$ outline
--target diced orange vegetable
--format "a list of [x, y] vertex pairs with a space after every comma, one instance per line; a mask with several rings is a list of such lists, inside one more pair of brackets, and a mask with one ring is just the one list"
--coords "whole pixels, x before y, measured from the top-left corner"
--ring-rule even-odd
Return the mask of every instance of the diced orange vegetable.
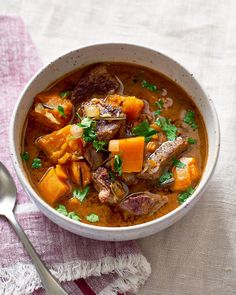
[[140, 99], [139, 99], [134, 96], [124, 96], [116, 95], [112, 95], [108, 97], [107, 102], [114, 106], [120, 106], [122, 110], [126, 115], [128, 120], [134, 120], [138, 118], [140, 114], [144, 107], [144, 102]]
[[[61, 166], [59, 170], [59, 168], [51, 168], [47, 170], [47, 171], [40, 182], [38, 186], [40, 192], [47, 203], [53, 206], [58, 200], [60, 198], [70, 192], [70, 188], [66, 180], [63, 181], [60, 177], [61, 174], [62, 176], [62, 172], [63, 168]], [[57, 175], [57, 171], [61, 170], [59, 173], [59, 175]], [[65, 170], [64, 173], [66, 174]]]
[[72, 125], [67, 125], [67, 126], [59, 130], [43, 136], [38, 139], [37, 144], [38, 148], [41, 149], [54, 164], [64, 164], [69, 162], [78, 160], [83, 153], [83, 143], [81, 138], [73, 138], [71, 133], [71, 129]]
[[[38, 94], [35, 98], [33, 107], [30, 113], [31, 117], [35, 122], [48, 129], [53, 130], [57, 130], [68, 124], [72, 116], [73, 110], [73, 105], [70, 100], [66, 99], [62, 99], [59, 92], [53, 91], [43, 92]], [[63, 107], [64, 115], [58, 111], [58, 106]]]
[[58, 177], [62, 180], [67, 180], [68, 178], [68, 177], [65, 167], [62, 166], [58, 164], [55, 169], [56, 169], [56, 173]]
[[112, 154], [113, 155], [119, 154], [122, 160], [122, 171], [125, 172], [131, 173], [132, 172], [140, 172], [142, 169], [144, 157], [144, 137], [140, 136], [141, 137], [135, 137], [123, 139], [115, 140], [110, 140], [109, 143], [109, 150]]
[[197, 163], [196, 159], [192, 157], [184, 157], [180, 158], [180, 161], [186, 165], [184, 168], [180, 168], [176, 167], [173, 168], [173, 175], [175, 180], [171, 188], [175, 191], [184, 191], [187, 189], [199, 180], [200, 176], [200, 172]]
[[71, 172], [71, 176], [72, 180], [77, 186], [82, 187], [80, 186], [84, 187], [90, 183], [91, 181], [91, 176], [89, 166], [83, 161], [79, 161], [77, 162], [72, 162], [70, 166]]

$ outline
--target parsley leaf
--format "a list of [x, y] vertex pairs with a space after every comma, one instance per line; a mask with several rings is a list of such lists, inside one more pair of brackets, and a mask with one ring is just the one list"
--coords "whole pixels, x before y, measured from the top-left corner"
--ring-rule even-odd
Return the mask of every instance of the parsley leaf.
[[83, 190], [77, 189], [79, 188], [74, 189], [73, 194], [73, 196], [79, 200], [80, 202], [84, 202], [83, 201], [87, 195], [90, 189], [89, 185], [88, 187], [87, 185]]
[[121, 155], [115, 155], [114, 158], [114, 167], [115, 173], [116, 171], [119, 175], [120, 177], [122, 174], [122, 160], [120, 156]]
[[168, 140], [170, 141], [174, 141], [176, 139], [177, 135], [177, 127], [175, 125], [171, 124], [170, 119], [162, 117], [163, 118], [158, 118], [158, 120], [156, 122], [157, 125], [164, 131], [166, 135]]
[[196, 142], [196, 139], [194, 139], [190, 137], [190, 138], [187, 139], [188, 143], [193, 144], [197, 143]]
[[169, 172], [165, 171], [167, 172], [164, 172], [159, 178], [159, 183], [163, 184], [172, 178], [173, 178], [173, 173]]
[[60, 94], [59, 94], [62, 99], [64, 99], [68, 97], [71, 93], [71, 91], [63, 91], [65, 92], [60, 92]]
[[194, 111], [188, 110], [185, 115], [184, 118], [184, 122], [188, 124], [193, 130], [196, 130], [198, 127], [195, 121], [195, 115]]
[[161, 99], [160, 99], [156, 102], [154, 103], [160, 108], [158, 109], [162, 109], [164, 105], [164, 101]]
[[27, 161], [29, 160], [29, 153], [27, 152], [23, 152], [21, 155], [22, 160]]
[[59, 204], [57, 208], [56, 207], [56, 211], [57, 211], [61, 214], [68, 217], [73, 220], [80, 221], [81, 219], [74, 211], [70, 212], [69, 213], [64, 205]]
[[137, 136], [144, 136], [145, 138], [145, 142], [149, 142], [151, 139], [153, 135], [157, 134], [157, 132], [154, 128], [150, 127], [149, 123], [147, 121], [143, 121], [143, 122], [133, 128], [132, 133]]
[[81, 122], [77, 124], [80, 127], [84, 129], [83, 137], [86, 142], [91, 142], [95, 140], [96, 138], [96, 134], [95, 130], [96, 126], [96, 122], [93, 120], [89, 118], [86, 117], [82, 119]]
[[58, 111], [64, 118], [68, 118], [67, 117], [64, 112], [64, 108], [63, 107], [59, 105], [57, 108]]
[[178, 168], [182, 168], [182, 169], [186, 167], [186, 164], [177, 159], [173, 159], [173, 165]]
[[91, 222], [95, 223], [93, 222], [98, 222], [99, 220], [99, 216], [93, 213], [91, 214], [86, 216], [87, 221]]
[[93, 146], [96, 150], [97, 152], [100, 151], [105, 151], [104, 147], [105, 147], [107, 143], [103, 141], [98, 141], [94, 140], [93, 142]]
[[141, 82], [141, 86], [144, 88], [146, 88], [151, 91], [154, 92], [158, 92], [160, 91], [157, 87], [156, 85], [148, 83], [146, 80], [142, 80]]
[[116, 177], [114, 173], [110, 171], [109, 170], [109, 175], [112, 182], [114, 182], [116, 179]]
[[155, 111], [154, 110], [154, 114], [158, 116], [160, 116], [160, 115], [162, 111], [159, 109]]
[[32, 162], [32, 163], [31, 167], [34, 169], [38, 169], [42, 167], [42, 163], [40, 158], [34, 158]]
[[191, 187], [189, 187], [186, 191], [181, 193], [180, 195], [179, 193], [178, 200], [180, 204], [181, 204], [185, 202], [195, 191], [196, 190]]

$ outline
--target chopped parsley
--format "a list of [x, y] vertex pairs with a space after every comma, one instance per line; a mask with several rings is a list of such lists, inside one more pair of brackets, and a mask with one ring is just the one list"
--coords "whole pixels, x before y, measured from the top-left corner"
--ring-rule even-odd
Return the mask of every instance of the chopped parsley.
[[154, 92], [158, 92], [160, 91], [157, 87], [156, 85], [149, 83], [145, 80], [142, 80], [141, 82], [141, 86], [144, 88], [146, 88], [151, 91]]
[[87, 221], [91, 222], [95, 223], [93, 222], [98, 222], [99, 220], [99, 216], [93, 213], [91, 214], [86, 216]]
[[96, 134], [95, 130], [96, 126], [96, 122], [93, 120], [89, 118], [86, 117], [82, 119], [81, 122], [77, 124], [80, 127], [84, 129], [83, 137], [86, 142], [91, 142], [95, 140], [96, 138]]
[[186, 164], [177, 159], [173, 159], [173, 165], [178, 168], [182, 168], [182, 169], [186, 167]]
[[42, 163], [40, 158], [34, 158], [32, 162], [32, 163], [31, 167], [34, 169], [38, 169], [42, 167]]
[[23, 152], [21, 155], [22, 160], [27, 161], [29, 160], [29, 153], [27, 152]]
[[157, 125], [165, 132], [166, 136], [169, 141], [174, 141], [176, 139], [177, 135], [177, 127], [175, 125], [171, 124], [170, 119], [162, 117], [163, 118], [158, 118], [158, 120], [156, 122]]
[[65, 118], [67, 118], [67, 117], [64, 112], [64, 108], [63, 107], [59, 105], [57, 108], [58, 111], [61, 115], [62, 116]]
[[151, 139], [153, 135], [157, 134], [157, 132], [154, 128], [150, 127], [149, 123], [147, 121], [143, 121], [143, 122], [133, 128], [132, 133], [136, 136], [144, 136], [145, 138], [145, 142], [149, 142]]
[[82, 190], [81, 190], [77, 188], [73, 190], [73, 196], [79, 200], [80, 202], [84, 202], [83, 201], [87, 195], [90, 189], [90, 188], [91, 187], [87, 186]]
[[57, 208], [56, 209], [57, 212], [63, 215], [68, 217], [73, 220], [80, 221], [81, 219], [74, 211], [70, 212], [68, 212], [65, 206], [60, 204], [59, 204]]
[[196, 142], [196, 139], [194, 139], [190, 137], [190, 138], [187, 139], [188, 143], [193, 144], [197, 143]]
[[120, 155], [115, 155], [114, 158], [114, 167], [115, 173], [116, 171], [119, 175], [120, 177], [122, 174], [122, 160]]
[[162, 111], [159, 109], [155, 111], [154, 110], [154, 114], [157, 116], [161, 116], [160, 115]]
[[185, 115], [184, 118], [184, 122], [188, 124], [193, 130], [196, 130], [198, 127], [195, 121], [195, 115], [194, 111], [188, 110]]
[[63, 91], [65, 92], [60, 92], [60, 94], [59, 94], [62, 99], [64, 99], [68, 97], [71, 93], [71, 91]]
[[172, 178], [173, 178], [173, 173], [167, 171], [163, 173], [159, 178], [159, 183], [163, 184]]
[[106, 142], [102, 141], [98, 141], [94, 140], [93, 142], [93, 146], [96, 150], [97, 152], [100, 151], [105, 151], [105, 148], [104, 147], [108, 144]]
[[191, 187], [189, 187], [186, 191], [179, 194], [178, 199], [179, 203], [181, 204], [185, 202], [195, 191], [196, 190]]
[[160, 99], [156, 102], [154, 103], [158, 106], [156, 107], [159, 107], [159, 109], [162, 109], [164, 105], [164, 101], [161, 99]]

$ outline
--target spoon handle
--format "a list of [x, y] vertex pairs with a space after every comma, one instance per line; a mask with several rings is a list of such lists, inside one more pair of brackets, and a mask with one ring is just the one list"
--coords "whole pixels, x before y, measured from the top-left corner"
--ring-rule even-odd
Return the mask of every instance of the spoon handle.
[[55, 277], [51, 274], [39, 257], [31, 243], [13, 214], [13, 212], [11, 212], [5, 216], [7, 217], [7, 218], [13, 227], [18, 236], [25, 247], [28, 253], [31, 257], [33, 262], [40, 277], [43, 285], [47, 293], [47, 294], [68, 295], [68, 294], [61, 286], [57, 281]]

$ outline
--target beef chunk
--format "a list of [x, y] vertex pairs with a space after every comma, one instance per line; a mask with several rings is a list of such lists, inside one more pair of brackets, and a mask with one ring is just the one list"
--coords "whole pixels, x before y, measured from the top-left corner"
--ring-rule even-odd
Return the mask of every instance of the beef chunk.
[[180, 155], [181, 153], [187, 149], [188, 144], [186, 140], [181, 137], [179, 137], [174, 141], [167, 141], [161, 144], [161, 146], [157, 148], [155, 152], [153, 153], [145, 160], [144, 167], [143, 171], [137, 175], [139, 178], [150, 179], [156, 179], [160, 177], [162, 173], [164, 168], [172, 161], [172, 159]]
[[119, 204], [119, 208], [123, 211], [125, 216], [133, 215], [136, 216], [140, 216], [150, 214], [152, 214], [159, 210], [160, 208], [168, 202], [168, 197], [166, 196], [162, 196], [157, 194], [153, 194], [148, 192], [142, 192], [135, 194], [129, 196], [125, 199]]
[[106, 95], [110, 93], [114, 93], [119, 87], [119, 84], [115, 77], [110, 74], [107, 69], [107, 65], [101, 64], [94, 67], [83, 75], [79, 81], [72, 94], [72, 99], [75, 100], [84, 100], [89, 98], [94, 94], [102, 95]]
[[124, 197], [126, 193], [124, 188], [122, 184], [117, 180], [113, 182], [106, 168], [102, 167], [99, 167], [96, 171], [92, 173], [92, 179], [95, 189], [99, 192], [98, 196], [99, 200], [103, 203], [107, 203], [114, 204], [116, 203]]
[[119, 137], [123, 136], [121, 134], [125, 133], [125, 121], [121, 120], [122, 121], [106, 121], [102, 120], [97, 122], [96, 129], [97, 139], [101, 141], [108, 141], [115, 137]]
[[128, 185], [134, 185], [138, 183], [137, 173], [133, 173], [135, 172], [131, 173], [122, 173], [122, 180]]
[[91, 143], [88, 143], [86, 146], [84, 153], [84, 157], [87, 161], [93, 170], [97, 169], [98, 167], [102, 165], [105, 159], [103, 153], [101, 152], [96, 152], [96, 150], [92, 145]]

